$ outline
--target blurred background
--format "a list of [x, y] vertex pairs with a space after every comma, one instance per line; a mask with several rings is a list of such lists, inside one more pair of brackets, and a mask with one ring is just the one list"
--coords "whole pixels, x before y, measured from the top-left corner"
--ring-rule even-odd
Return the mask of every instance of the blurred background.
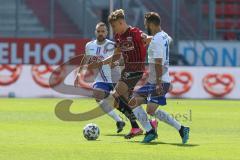
[[240, 18], [240, 1], [238, 0], [147, 0], [65, 0], [0, 0], [0, 33], [1, 37], [45, 37], [49, 38], [58, 37], [65, 38], [69, 37], [86, 38], [93, 38], [94, 36], [93, 32], [95, 27], [96, 22], [100, 21], [107, 22], [107, 18], [112, 5], [113, 9], [121, 8], [125, 9], [127, 21], [133, 26], [137, 26], [144, 30], [143, 21], [143, 16], [145, 12], [150, 11], [158, 12], [161, 16], [162, 20], [162, 25], [165, 31], [173, 37], [175, 41], [184, 40], [240, 40]]
[[[106, 22], [110, 11], [120, 8], [125, 9], [126, 19], [129, 24], [141, 28], [144, 32], [143, 17], [144, 13], [151, 11], [158, 12], [162, 20], [162, 29], [168, 33], [174, 40], [170, 55], [170, 64], [175, 67], [171, 67], [171, 75], [176, 89], [168, 96], [182, 98], [215, 98], [240, 99], [239, 75], [240, 57], [240, 0], [0, 0], [0, 97], [57, 97], [65, 96], [50, 89], [48, 83], [49, 75], [55, 66], [67, 61], [72, 57], [79, 55], [84, 53], [84, 47], [87, 42], [95, 37], [94, 32], [96, 23], [100, 21]], [[72, 79], [67, 82], [71, 84]]]

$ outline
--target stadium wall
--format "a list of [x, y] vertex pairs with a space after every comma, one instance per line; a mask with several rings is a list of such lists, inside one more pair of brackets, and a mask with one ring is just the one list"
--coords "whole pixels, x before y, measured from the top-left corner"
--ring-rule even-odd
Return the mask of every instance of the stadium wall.
[[[171, 79], [172, 79], [173, 88], [168, 95], [168, 97], [175, 98], [209, 99], [240, 99], [240, 71], [238, 68], [222, 67], [171, 67], [170, 70]], [[38, 65], [19, 65], [15, 66], [7, 65], [0, 65], [0, 97], [19, 97], [23, 98], [30, 97], [73, 97], [86, 96], [86, 92], [82, 92], [78, 95], [71, 94], [71, 92], [68, 94], [64, 94], [55, 90], [51, 87], [56, 87], [61, 83], [68, 85], [73, 86], [74, 80], [76, 76], [75, 71], [70, 72], [66, 78], [63, 73], [56, 76], [50, 87], [49, 82], [50, 82], [49, 78], [52, 72], [56, 67], [52, 66]], [[79, 85], [87, 89], [91, 88], [92, 81], [86, 80], [93, 76], [92, 72], [88, 72], [83, 75], [82, 81]], [[145, 76], [141, 82], [138, 87], [146, 82], [147, 76], [147, 71]], [[4, 69], [12, 71], [10, 75], [4, 75]], [[61, 72], [65, 72], [64, 67]]]
[[180, 41], [178, 45], [178, 52], [184, 56], [191, 66], [224, 66], [239, 67], [240, 65], [240, 42], [238, 41]]
[[[80, 59], [76, 59], [71, 65], [66, 65], [63, 67], [58, 67], [58, 65], [68, 61], [73, 57], [84, 54], [84, 46], [90, 40], [84, 39], [29, 39], [1, 38], [0, 41], [0, 97], [20, 97], [24, 98], [29, 97], [75, 97], [86, 96], [86, 92], [82, 92], [77, 94], [69, 92], [67, 94], [55, 90], [55, 87], [57, 87], [64, 83], [72, 87], [76, 74], [75, 70], [80, 62]], [[167, 97], [176, 98], [212, 99], [240, 99], [240, 72], [239, 67], [226, 67], [222, 66], [214, 67], [209, 66], [205, 67], [198, 66], [186, 67], [181, 66], [177, 67], [170, 67], [170, 75], [172, 79], [173, 87]], [[222, 43], [218, 42], [210, 42], [207, 46], [211, 44], [215, 45], [215, 51], [224, 51], [225, 57], [229, 62], [229, 64], [239, 64], [239, 58], [235, 58], [234, 56], [239, 56], [239, 50], [236, 42], [230, 43], [226, 46]], [[79, 85], [87, 90], [91, 91], [92, 80], [90, 80], [94, 75], [92, 71], [86, 71], [82, 76], [82, 80]], [[202, 50], [202, 48], [196, 46], [190, 50], [199, 56], [204, 56], [197, 50]], [[147, 69], [142, 80], [138, 85], [138, 87], [146, 82], [148, 72]], [[50, 76], [54, 74], [54, 78], [50, 86]], [[179, 48], [184, 50], [184, 42]], [[219, 58], [216, 60], [221, 62], [224, 60]], [[55, 73], [57, 66], [59, 70]], [[227, 48], [225, 52], [224, 46]]]

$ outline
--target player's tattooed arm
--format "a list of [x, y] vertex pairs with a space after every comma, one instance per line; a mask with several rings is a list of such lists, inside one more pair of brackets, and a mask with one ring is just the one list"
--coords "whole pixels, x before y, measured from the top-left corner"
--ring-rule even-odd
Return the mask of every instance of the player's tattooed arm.
[[156, 90], [158, 94], [161, 94], [162, 89], [161, 88], [162, 84], [161, 86], [162, 82], [163, 69], [162, 62], [162, 58], [156, 58], [155, 61], [155, 65], [156, 79], [156, 86], [157, 86]]
[[79, 83], [80, 75], [82, 71], [83, 71], [85, 66], [87, 66], [84, 64], [87, 64], [89, 62], [90, 58], [89, 56], [85, 55], [84, 55], [81, 60], [79, 68], [77, 72], [77, 74], [76, 78], [74, 82], [74, 86], [77, 87]]
[[102, 60], [103, 65], [110, 64], [108, 65], [112, 66], [114, 62], [118, 61], [121, 57], [121, 52], [119, 48], [115, 48], [114, 53], [114, 54], [103, 61]]
[[92, 63], [87, 65], [88, 69], [94, 69], [102, 67], [104, 65], [108, 65], [106, 64], [112, 65], [110, 64], [120, 59], [121, 55], [120, 49], [116, 48], [113, 55], [107, 58], [102, 61], [95, 61]]
[[80, 67], [79, 67], [77, 75], [78, 74], [79, 75], [86, 65], [88, 62], [89, 64], [90, 57], [86, 55], [84, 55], [80, 63]]

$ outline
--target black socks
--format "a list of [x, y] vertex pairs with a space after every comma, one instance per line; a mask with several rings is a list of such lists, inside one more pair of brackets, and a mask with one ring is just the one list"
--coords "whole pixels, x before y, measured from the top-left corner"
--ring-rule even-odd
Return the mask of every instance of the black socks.
[[132, 128], [139, 128], [139, 126], [136, 121], [136, 118], [132, 110], [128, 105], [126, 99], [125, 101], [124, 97], [120, 96], [121, 97], [115, 98], [115, 99], [119, 105], [119, 106], [118, 110], [126, 116], [130, 121]]

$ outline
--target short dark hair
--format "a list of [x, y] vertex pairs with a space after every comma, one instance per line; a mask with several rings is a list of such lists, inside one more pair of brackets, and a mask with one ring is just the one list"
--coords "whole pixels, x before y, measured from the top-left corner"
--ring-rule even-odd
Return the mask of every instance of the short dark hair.
[[96, 28], [99, 27], [103, 26], [107, 28], [107, 27], [106, 23], [102, 22], [100, 22], [96, 24]]
[[116, 10], [110, 14], [108, 18], [108, 22], [111, 23], [114, 21], [117, 21], [119, 19], [125, 19], [124, 9], [123, 11], [123, 9], [119, 9], [117, 10]]
[[147, 23], [153, 23], [155, 25], [161, 25], [161, 19], [159, 14], [155, 12], [149, 12], [144, 15], [144, 16]]

